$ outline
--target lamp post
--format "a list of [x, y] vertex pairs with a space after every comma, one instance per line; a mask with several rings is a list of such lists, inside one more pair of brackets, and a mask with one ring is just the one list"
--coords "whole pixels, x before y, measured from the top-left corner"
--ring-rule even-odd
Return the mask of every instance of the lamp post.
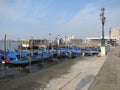
[[103, 8], [101, 8], [100, 19], [102, 22], [102, 37], [101, 42], [101, 46], [105, 46], [105, 45], [104, 32], [104, 26], [106, 18], [104, 15], [104, 13], [105, 9]]
[[66, 35], [65, 37], [65, 48], [66, 46]]
[[109, 35], [110, 43], [111, 45], [111, 28], [110, 26]]
[[51, 47], [51, 40], [50, 39], [51, 33], [49, 33], [49, 38], [47, 43], [48, 45], [48, 49], [52, 48]]

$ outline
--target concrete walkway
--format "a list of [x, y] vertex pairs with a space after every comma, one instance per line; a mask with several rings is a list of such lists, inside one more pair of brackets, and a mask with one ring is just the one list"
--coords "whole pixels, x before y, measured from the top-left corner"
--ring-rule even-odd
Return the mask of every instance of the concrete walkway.
[[88, 90], [120, 90], [120, 47], [115, 47], [117, 48], [113, 48], [109, 54], [107, 58], [107, 59], [98, 73], [94, 80], [90, 86]]
[[[80, 59], [77, 63], [73, 65], [69, 71], [69, 73], [61, 76], [62, 77], [56, 78], [55, 78], [52, 80], [47, 84], [45, 89], [43, 90], [88, 90], [88, 88], [91, 83], [94, 79], [96, 75], [102, 66], [106, 59], [106, 57], [84, 57], [84, 59], [83, 57], [81, 61]], [[80, 57], [81, 58], [76, 58], [78, 59], [82, 58]]]

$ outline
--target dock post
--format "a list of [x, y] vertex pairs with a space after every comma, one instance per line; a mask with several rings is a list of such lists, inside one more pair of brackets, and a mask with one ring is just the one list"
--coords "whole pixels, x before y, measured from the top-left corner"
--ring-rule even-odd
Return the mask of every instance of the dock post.
[[106, 48], [105, 50], [106, 47], [105, 46], [101, 46], [101, 57], [107, 56], [106, 55], [106, 50], [105, 52]]
[[82, 52], [82, 56], [85, 56], [85, 52]]

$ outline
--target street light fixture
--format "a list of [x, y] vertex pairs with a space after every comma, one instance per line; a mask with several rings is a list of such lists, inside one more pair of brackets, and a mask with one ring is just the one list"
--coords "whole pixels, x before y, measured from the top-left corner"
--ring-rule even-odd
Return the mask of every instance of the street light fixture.
[[100, 19], [102, 22], [102, 37], [101, 42], [101, 46], [105, 46], [105, 45], [104, 32], [104, 26], [106, 18], [104, 15], [104, 13], [105, 9], [103, 8], [101, 8]]

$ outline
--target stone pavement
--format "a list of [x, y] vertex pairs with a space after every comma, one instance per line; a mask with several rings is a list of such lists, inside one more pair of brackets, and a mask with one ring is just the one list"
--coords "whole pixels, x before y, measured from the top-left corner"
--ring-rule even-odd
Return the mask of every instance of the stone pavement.
[[88, 90], [120, 90], [120, 47], [118, 47], [111, 49], [111, 50], [105, 62], [100, 70], [93, 81]]
[[73, 65], [69, 71], [70, 72], [61, 76], [62, 77], [55, 78], [51, 80], [50, 81], [46, 86], [47, 87], [43, 90], [88, 90], [88, 88], [91, 83], [94, 79], [96, 75], [102, 66], [106, 59], [106, 57], [98, 57], [94, 56], [96, 57], [85, 57], [81, 58], [83, 57], [75, 58], [79, 60], [77, 63]]

